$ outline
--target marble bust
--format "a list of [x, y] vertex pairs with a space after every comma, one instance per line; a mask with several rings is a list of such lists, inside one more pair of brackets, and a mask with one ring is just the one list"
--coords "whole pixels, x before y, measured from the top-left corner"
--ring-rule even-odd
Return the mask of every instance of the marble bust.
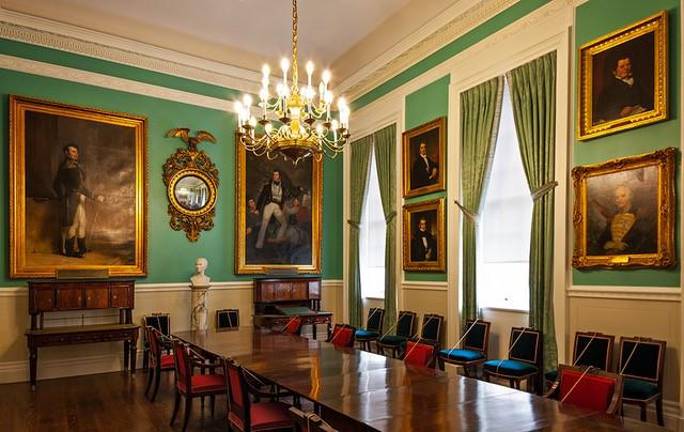
[[196, 258], [195, 267], [195, 273], [190, 277], [192, 287], [208, 287], [210, 284], [210, 278], [205, 273], [208, 263], [207, 259], [202, 257]]

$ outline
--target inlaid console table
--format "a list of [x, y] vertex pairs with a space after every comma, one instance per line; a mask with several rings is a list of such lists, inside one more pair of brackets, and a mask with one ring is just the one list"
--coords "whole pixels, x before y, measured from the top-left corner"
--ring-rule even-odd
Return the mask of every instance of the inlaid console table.
[[[28, 347], [30, 354], [30, 384], [35, 391], [39, 347], [115, 341], [124, 341], [124, 371], [135, 371], [136, 361], [137, 341], [139, 333], [139, 326], [132, 323], [132, 311], [134, 307], [134, 280], [56, 280], [28, 281], [29, 313], [31, 317], [31, 328], [26, 331]], [[100, 310], [119, 309], [119, 319], [117, 323], [56, 327], [44, 328], [44, 313], [48, 312], [69, 311]]]

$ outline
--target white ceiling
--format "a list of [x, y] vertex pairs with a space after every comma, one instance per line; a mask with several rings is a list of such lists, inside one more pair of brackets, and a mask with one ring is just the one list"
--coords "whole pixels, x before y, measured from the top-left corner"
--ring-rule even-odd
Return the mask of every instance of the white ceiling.
[[[93, 13], [116, 19], [130, 20], [184, 33], [191, 37], [238, 48], [267, 58], [272, 57], [275, 63], [278, 58], [290, 52], [291, 12], [291, 1], [286, 0], [103, 0], [61, 0], [62, 7], [77, 10], [89, 9]], [[408, 4], [412, 0], [299, 0], [299, 49], [302, 62], [311, 57], [318, 64], [328, 65], [367, 35], [387, 18]]]

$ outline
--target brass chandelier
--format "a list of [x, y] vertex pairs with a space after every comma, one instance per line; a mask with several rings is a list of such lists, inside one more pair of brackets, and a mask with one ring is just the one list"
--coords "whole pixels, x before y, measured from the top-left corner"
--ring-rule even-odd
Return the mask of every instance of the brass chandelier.
[[274, 159], [280, 156], [292, 161], [295, 165], [304, 158], [311, 157], [318, 161], [325, 155], [333, 158], [342, 151], [349, 137], [349, 120], [350, 110], [344, 98], [339, 98], [337, 102], [338, 119], [333, 119], [331, 113], [334, 97], [328, 86], [331, 75], [329, 70], [323, 71], [317, 93], [311, 82], [315, 65], [310, 61], [306, 63], [307, 85], [300, 87], [299, 83], [297, 55], [297, 0], [292, 0], [292, 38], [291, 83], [288, 84], [288, 72], [291, 62], [286, 58], [281, 59], [282, 81], [278, 81], [275, 87], [275, 97], [271, 96], [269, 88], [270, 67], [266, 64], [262, 67], [262, 84], [259, 94], [259, 101], [256, 107], [252, 108], [253, 100], [249, 94], [244, 95], [242, 101], [236, 101], [234, 106], [238, 119], [237, 131], [239, 142], [249, 151], [256, 155]]

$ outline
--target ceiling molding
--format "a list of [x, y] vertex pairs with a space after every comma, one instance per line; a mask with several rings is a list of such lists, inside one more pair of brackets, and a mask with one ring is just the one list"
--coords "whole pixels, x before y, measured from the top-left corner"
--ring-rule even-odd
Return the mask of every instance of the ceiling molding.
[[453, 16], [449, 21], [436, 28], [434, 23], [428, 24], [422, 29], [399, 43], [392, 49], [350, 76], [338, 86], [338, 92], [345, 93], [350, 100], [354, 100], [423, 59], [464, 34], [483, 23], [495, 15], [517, 3], [520, 0], [483, 0], [479, 2], [468, 1], [472, 6], [457, 15]]
[[146, 70], [157, 72], [241, 91], [258, 92], [261, 77], [259, 72], [205, 59], [171, 50], [54, 21], [0, 8], [0, 38], [22, 42], [127, 65]]
[[[338, 93], [344, 93], [351, 102], [360, 97], [419, 62], [483, 23], [516, 3], [520, 0], [482, 0], [428, 35], [424, 36], [425, 31], [417, 32], [396, 46], [404, 50], [398, 54], [395, 49], [389, 51], [372, 63], [365, 66], [341, 83], [336, 89]], [[485, 39], [489, 45], [513, 36], [518, 33], [569, 7], [575, 7], [587, 0], [552, 0], [551, 2], [532, 12], [500, 30]]]

